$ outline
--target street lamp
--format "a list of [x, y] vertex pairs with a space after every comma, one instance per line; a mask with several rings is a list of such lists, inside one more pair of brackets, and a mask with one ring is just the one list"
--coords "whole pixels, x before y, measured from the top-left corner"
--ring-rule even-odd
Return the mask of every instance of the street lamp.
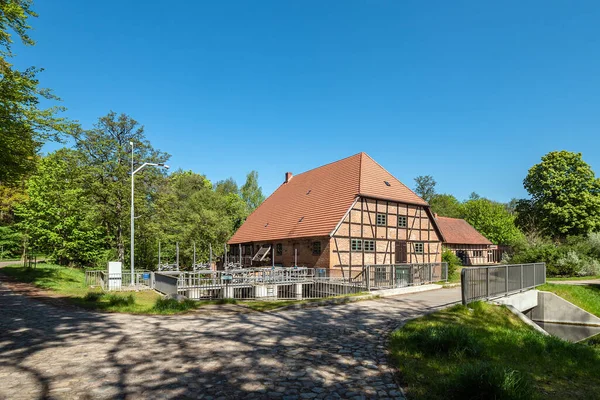
[[134, 171], [134, 143], [130, 140], [131, 150], [131, 215], [131, 221], [130, 244], [130, 253], [131, 285], [133, 286], [135, 281], [134, 276], [134, 212], [134, 175], [140, 171], [147, 166], [151, 166], [162, 167], [169, 170], [169, 166], [162, 163], [150, 163], [146, 162], [136, 169]]

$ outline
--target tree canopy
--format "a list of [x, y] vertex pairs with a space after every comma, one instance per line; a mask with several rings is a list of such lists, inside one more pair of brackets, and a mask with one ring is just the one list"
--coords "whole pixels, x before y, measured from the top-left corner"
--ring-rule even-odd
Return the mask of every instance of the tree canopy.
[[600, 179], [596, 178], [592, 169], [582, 158], [581, 153], [574, 153], [566, 151], [554, 151], [543, 156], [541, 162], [533, 166], [529, 171], [523, 183], [531, 198], [520, 202], [517, 208], [520, 216], [518, 220], [521, 226], [531, 228], [532, 222], [543, 233], [555, 238], [564, 237], [571, 235], [587, 234], [600, 228]]
[[462, 214], [460, 201], [454, 196], [450, 194], [435, 194], [430, 201], [430, 204], [432, 211], [440, 216], [447, 217], [456, 218], [460, 218]]
[[461, 217], [463, 218], [484, 236], [494, 244], [511, 245], [522, 239], [522, 234], [515, 224], [515, 217], [508, 212], [505, 205], [501, 203], [494, 202], [484, 198], [479, 198], [465, 201], [461, 206]]
[[418, 176], [414, 179], [416, 184], [415, 189], [415, 193], [427, 202], [429, 203], [435, 194], [435, 188], [436, 182], [430, 174], [425, 176]]
[[253, 212], [265, 199], [265, 198], [262, 192], [262, 188], [258, 185], [258, 171], [251, 171], [247, 176], [245, 184], [241, 187], [240, 192], [241, 197], [246, 204], [248, 213]]
[[49, 89], [41, 88], [37, 76], [41, 70], [32, 66], [22, 71], [18, 70], [10, 63], [14, 56], [11, 50], [14, 31], [23, 44], [31, 46], [35, 43], [28, 33], [30, 29], [28, 18], [38, 16], [31, 9], [32, 2], [28, 0], [8, 0], [0, 2], [0, 183], [11, 183], [19, 180], [22, 176], [31, 172], [37, 159], [37, 154], [44, 141], [50, 138], [57, 139], [63, 134], [72, 132], [78, 125], [59, 115], [65, 108], [57, 105], [41, 108], [41, 100], [53, 102], [59, 100]]

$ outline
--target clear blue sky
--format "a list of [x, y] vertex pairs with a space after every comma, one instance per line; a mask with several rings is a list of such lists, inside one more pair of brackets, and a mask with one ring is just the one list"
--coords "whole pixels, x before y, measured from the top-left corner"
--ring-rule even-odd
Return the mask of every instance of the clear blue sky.
[[127, 113], [145, 125], [147, 136], [156, 147], [171, 154], [171, 166], [201, 172], [214, 181], [232, 176], [241, 184], [249, 170], [257, 169], [264, 192], [268, 195], [281, 183], [287, 170], [298, 173], [364, 150], [411, 188], [414, 176], [430, 174], [438, 181], [438, 192], [449, 192], [464, 200], [472, 192], [501, 201], [526, 195], [521, 183], [527, 171], [547, 151], [565, 149], [579, 152], [600, 174], [600, 3], [596, 1], [431, 1], [158, 1], [110, 0], [96, 1], [36, 0], [35, 9], [41, 16], [33, 22], [36, 47], [18, 50], [18, 66], [34, 65], [46, 68], [40, 81], [63, 98], [69, 116], [88, 126], [110, 110]]

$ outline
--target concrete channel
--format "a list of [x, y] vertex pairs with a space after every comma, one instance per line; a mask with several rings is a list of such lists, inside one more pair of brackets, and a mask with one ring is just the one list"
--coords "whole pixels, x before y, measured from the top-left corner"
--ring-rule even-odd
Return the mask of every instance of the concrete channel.
[[546, 332], [550, 334], [572, 342], [579, 342], [595, 335], [600, 334], [600, 319], [594, 315], [569, 302], [561, 297], [549, 292], [534, 290], [524, 292], [494, 300], [494, 303], [510, 306], [511, 310], [515, 310], [520, 313], [525, 318], [535, 324]]

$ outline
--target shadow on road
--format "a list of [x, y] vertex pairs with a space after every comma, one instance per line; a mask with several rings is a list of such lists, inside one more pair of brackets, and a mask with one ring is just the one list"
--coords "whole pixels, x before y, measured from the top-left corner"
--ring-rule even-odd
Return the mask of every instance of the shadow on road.
[[385, 344], [388, 333], [403, 321], [446, 305], [453, 298], [443, 289], [438, 295], [410, 296], [355, 303], [346, 305], [270, 313], [235, 313], [203, 315], [198, 313], [175, 316], [147, 316], [98, 313], [58, 307], [14, 293], [0, 284], [0, 398], [120, 398], [302, 398], [400, 397], [393, 374], [386, 361]]

